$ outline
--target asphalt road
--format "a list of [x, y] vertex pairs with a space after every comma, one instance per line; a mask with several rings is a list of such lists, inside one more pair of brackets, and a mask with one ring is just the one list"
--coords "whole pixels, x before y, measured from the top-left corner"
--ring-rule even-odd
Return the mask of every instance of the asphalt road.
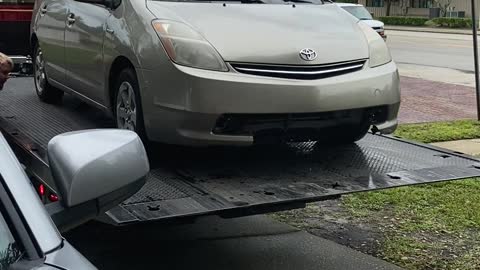
[[393, 59], [400, 64], [412, 64], [426, 66], [442, 67], [460, 70], [469, 72], [473, 72], [474, 68], [473, 59], [473, 44], [472, 37], [468, 35], [433, 33], [415, 32], [399, 31], [390, 30], [385, 32], [388, 36], [387, 43], [390, 49]]
[[400, 270], [400, 268], [374, 257], [353, 250], [328, 240], [320, 238], [262, 216], [254, 216], [231, 219], [223, 219], [211, 216], [197, 219], [193, 224], [175, 225], [146, 224], [123, 227], [114, 227], [93, 222], [84, 225], [65, 234], [67, 240], [94, 264], [97, 268], [106, 270], [141, 269], [192, 269], [225, 270], [288, 270], [292, 269], [307, 270]]

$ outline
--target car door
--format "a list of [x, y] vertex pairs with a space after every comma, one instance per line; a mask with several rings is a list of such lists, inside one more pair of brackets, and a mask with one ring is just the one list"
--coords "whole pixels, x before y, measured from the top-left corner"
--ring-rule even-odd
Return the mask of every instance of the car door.
[[103, 64], [103, 44], [106, 31], [106, 22], [111, 13], [109, 8], [102, 4], [100, 0], [71, 0], [67, 17], [67, 27], [65, 33], [65, 51], [67, 70], [66, 76], [69, 88], [99, 104], [105, 104], [105, 95], [103, 91], [105, 86], [105, 72]]
[[60, 245], [57, 249], [47, 252], [41, 249], [37, 240], [39, 236], [30, 233], [31, 231], [24, 219], [28, 219], [32, 218], [29, 213], [19, 212], [19, 208], [16, 208], [15, 198], [13, 198], [0, 173], [0, 270], [13, 269], [11, 270], [20, 269], [80, 269], [85, 270], [89, 269], [93, 270], [97, 269], [93, 265], [67, 242], [58, 238]]
[[5, 207], [0, 203], [1, 207], [0, 208], [0, 269], [7, 269], [13, 264], [18, 261], [22, 259], [22, 255], [24, 251], [19, 244], [14, 235], [10, 226], [11, 222], [8, 218], [4, 210]]
[[9, 190], [3, 184], [5, 183], [0, 173], [0, 176], [0, 200], [0, 269], [54, 269], [56, 268], [43, 264], [44, 254], [41, 249], [37, 249], [38, 245], [35, 238], [28, 233], [28, 228], [22, 219], [25, 216], [15, 208], [16, 206], [15, 201], [10, 196]]
[[65, 42], [64, 37], [66, 25], [66, 20], [68, 8], [68, 0], [41, 0], [38, 4], [39, 6], [38, 11], [32, 19], [35, 20], [34, 26], [37, 37], [42, 51], [42, 55], [45, 62], [45, 70], [49, 79], [65, 85], [65, 49], [64, 51]]
[[0, 269], [96, 269], [93, 265], [65, 241], [61, 236], [22, 168], [22, 167], [0, 132]]

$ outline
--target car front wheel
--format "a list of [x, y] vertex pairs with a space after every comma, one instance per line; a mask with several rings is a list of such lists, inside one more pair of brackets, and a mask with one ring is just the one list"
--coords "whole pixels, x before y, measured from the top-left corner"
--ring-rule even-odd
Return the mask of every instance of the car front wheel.
[[135, 131], [145, 142], [146, 137], [143, 119], [143, 115], [140, 98], [138, 82], [135, 73], [132, 69], [128, 68], [120, 72], [117, 78], [115, 86], [116, 92], [114, 104], [114, 112], [117, 128]]
[[335, 135], [330, 138], [334, 142], [332, 143], [342, 144], [346, 144], [353, 143], [360, 140], [365, 137], [368, 132], [370, 128], [370, 123], [364, 122], [341, 127], [340, 129]]
[[35, 48], [35, 56], [33, 60], [34, 62], [34, 81], [37, 95], [41, 101], [48, 103], [59, 103], [62, 99], [64, 92], [56, 88], [49, 84], [46, 72], [45, 71], [45, 62], [43, 52], [38, 44]]

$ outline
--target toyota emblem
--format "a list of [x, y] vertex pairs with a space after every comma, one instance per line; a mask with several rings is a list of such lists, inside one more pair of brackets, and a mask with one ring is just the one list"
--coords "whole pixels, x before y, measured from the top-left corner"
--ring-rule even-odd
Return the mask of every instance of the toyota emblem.
[[312, 61], [316, 59], [317, 58], [317, 54], [314, 50], [309, 48], [304, 48], [306, 49], [302, 49], [299, 54], [302, 59], [306, 61]]

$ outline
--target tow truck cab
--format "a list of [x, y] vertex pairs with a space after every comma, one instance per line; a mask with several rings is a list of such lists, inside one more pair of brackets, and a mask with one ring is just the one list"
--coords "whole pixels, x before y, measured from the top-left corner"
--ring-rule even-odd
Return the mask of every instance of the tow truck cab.
[[30, 24], [35, 0], [0, 0], [0, 52], [7, 54], [12, 58], [15, 64], [14, 72], [23, 73], [27, 73], [31, 72], [31, 64], [30, 55], [31, 53], [29, 37], [30, 31]]

